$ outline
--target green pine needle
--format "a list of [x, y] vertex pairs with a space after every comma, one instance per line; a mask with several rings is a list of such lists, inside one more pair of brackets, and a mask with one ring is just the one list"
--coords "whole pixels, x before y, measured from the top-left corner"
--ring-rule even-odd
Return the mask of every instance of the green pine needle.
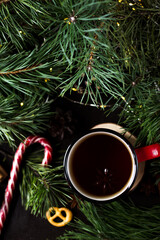
[[16, 147], [16, 138], [20, 141], [24, 140], [28, 135], [41, 134], [46, 131], [46, 128], [49, 123], [50, 116], [54, 113], [50, 109], [52, 101], [47, 98], [42, 96], [38, 98], [37, 94], [32, 95], [32, 99], [27, 96], [23, 98], [19, 96], [18, 99], [15, 99], [15, 95], [12, 93], [9, 97], [5, 97], [2, 95], [0, 95], [0, 140], [4, 142], [6, 140], [11, 147]]
[[67, 240], [74, 239], [85, 240], [83, 239], [91, 240], [95, 240], [99, 239], [102, 240], [106, 239], [113, 240], [119, 240], [123, 239], [130, 240], [151, 240], [149, 239], [157, 240], [159, 239], [160, 231], [159, 223], [160, 219], [159, 215], [160, 209], [157, 205], [149, 209], [135, 207], [133, 203], [130, 202], [128, 203], [120, 201], [98, 205], [92, 203], [86, 202], [80, 202], [80, 209], [86, 218], [85, 220], [76, 219], [74, 223], [72, 223], [72, 230], [68, 231], [58, 239], [63, 239]]
[[33, 153], [29, 152], [29, 155], [25, 156], [24, 165], [22, 171], [22, 182], [20, 187], [22, 202], [26, 209], [30, 210], [32, 214], [36, 215], [40, 215], [41, 217], [45, 217], [46, 212], [50, 207], [55, 206], [65, 206], [70, 199], [71, 199], [70, 194], [70, 190], [64, 176], [63, 168], [62, 164], [60, 160], [58, 160], [58, 164], [54, 156], [53, 162], [53, 166], [42, 166], [41, 164], [43, 157], [43, 150], [34, 150]]
[[[160, 141], [160, 131], [159, 127], [160, 121], [159, 117], [160, 115], [160, 97], [159, 92], [157, 92], [155, 88], [155, 90], [151, 90], [145, 85], [141, 90], [141, 98], [138, 99], [138, 95], [131, 101], [127, 101], [124, 110], [121, 114], [122, 115], [122, 119], [121, 124], [125, 125], [127, 131], [128, 129], [131, 133], [136, 135], [137, 139], [137, 145], [139, 144], [143, 145], [147, 145], [158, 142]], [[134, 105], [132, 107], [132, 101]]]

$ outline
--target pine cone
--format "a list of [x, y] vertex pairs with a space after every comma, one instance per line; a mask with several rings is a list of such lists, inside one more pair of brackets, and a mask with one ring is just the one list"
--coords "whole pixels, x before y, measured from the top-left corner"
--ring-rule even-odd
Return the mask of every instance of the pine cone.
[[60, 109], [62, 108], [57, 107], [56, 109], [56, 113], [55, 114], [51, 120], [50, 124], [50, 128], [49, 130], [52, 137], [56, 138], [61, 141], [63, 140], [65, 136], [69, 135], [73, 135], [73, 134], [75, 130], [75, 125], [76, 121], [77, 120], [73, 119], [73, 115], [71, 110], [67, 110], [67, 111]]

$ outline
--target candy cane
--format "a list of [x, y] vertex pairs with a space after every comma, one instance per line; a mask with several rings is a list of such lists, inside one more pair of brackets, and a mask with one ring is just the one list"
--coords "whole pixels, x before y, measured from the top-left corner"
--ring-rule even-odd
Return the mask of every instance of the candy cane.
[[10, 176], [5, 192], [4, 200], [0, 211], [0, 235], [7, 215], [9, 210], [9, 206], [11, 202], [14, 188], [15, 188], [15, 184], [17, 179], [17, 175], [19, 171], [19, 169], [23, 156], [24, 153], [27, 147], [34, 143], [40, 143], [43, 147], [44, 145], [44, 157], [42, 161], [42, 165], [46, 165], [50, 163], [52, 159], [52, 148], [47, 140], [44, 138], [36, 136], [30, 136], [23, 142], [25, 143], [20, 143], [20, 144], [15, 154], [11, 169]]

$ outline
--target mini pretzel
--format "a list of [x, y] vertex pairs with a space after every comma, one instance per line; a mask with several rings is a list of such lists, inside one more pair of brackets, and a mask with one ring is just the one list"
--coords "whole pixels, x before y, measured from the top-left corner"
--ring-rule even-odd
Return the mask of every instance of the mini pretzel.
[[[46, 212], [46, 217], [49, 222], [53, 225], [57, 227], [62, 227], [69, 223], [72, 219], [73, 215], [71, 211], [69, 209], [62, 207], [64, 208], [52, 207]], [[57, 218], [59, 218], [63, 221], [59, 222], [53, 221]], [[67, 216], [63, 216], [62, 214], [62, 211], [64, 211], [66, 215]], [[54, 210], [55, 212], [56, 213], [52, 216], [51, 214]]]

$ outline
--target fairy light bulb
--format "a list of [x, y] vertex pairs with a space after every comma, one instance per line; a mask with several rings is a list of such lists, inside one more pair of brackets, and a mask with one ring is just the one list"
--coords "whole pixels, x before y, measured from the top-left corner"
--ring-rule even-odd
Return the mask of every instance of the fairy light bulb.
[[73, 16], [70, 17], [70, 22], [73, 23], [76, 21], [76, 18]]

